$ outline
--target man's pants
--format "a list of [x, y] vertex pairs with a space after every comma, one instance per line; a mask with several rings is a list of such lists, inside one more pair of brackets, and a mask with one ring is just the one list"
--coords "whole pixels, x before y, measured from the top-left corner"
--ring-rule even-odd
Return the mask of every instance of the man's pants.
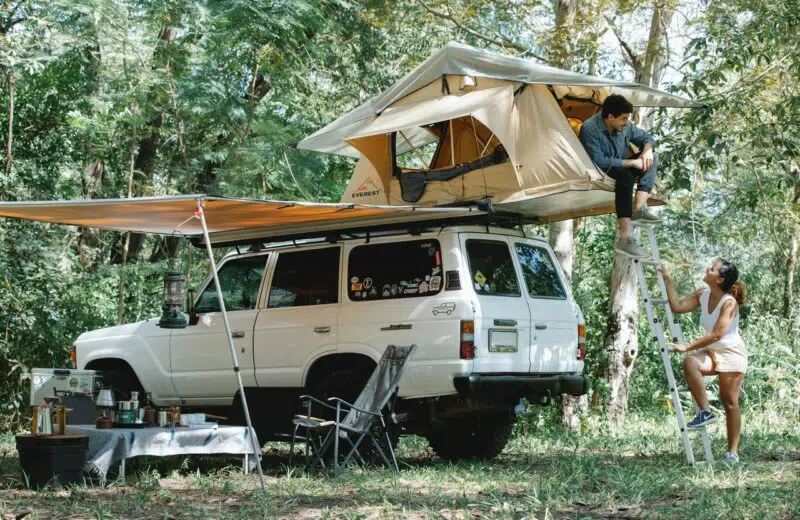
[[653, 162], [650, 168], [644, 172], [636, 168], [622, 168], [612, 167], [606, 173], [616, 181], [615, 186], [615, 193], [616, 213], [618, 218], [631, 218], [633, 210], [633, 189], [635, 181], [638, 185], [638, 191], [650, 193], [655, 183], [658, 164], [658, 157], [654, 152], [653, 157]]

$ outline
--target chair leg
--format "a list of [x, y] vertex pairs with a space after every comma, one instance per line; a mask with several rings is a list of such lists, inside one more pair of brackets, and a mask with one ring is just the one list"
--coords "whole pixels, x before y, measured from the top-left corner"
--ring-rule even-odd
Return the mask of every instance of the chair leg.
[[362, 465], [366, 465], [366, 463], [358, 450], [359, 446], [366, 436], [368, 434], [362, 433], [355, 443], [354, 443], [348, 439], [352, 447], [345, 458], [342, 464], [343, 466], [347, 464], [354, 454], [356, 455], [362, 464]]
[[399, 467], [394, 449], [391, 440], [388, 430], [385, 430], [384, 433], [387, 441], [387, 445], [390, 452], [392, 458], [393, 466], [396, 472], [399, 472]]
[[[387, 457], [380, 445], [380, 444], [374, 434], [370, 434], [370, 438], [373, 445], [383, 460], [385, 464], [389, 467], [393, 467], [392, 463]], [[389, 444], [389, 448], [391, 451], [391, 444]]]
[[301, 427], [299, 425], [295, 425], [292, 436], [290, 447], [289, 465], [293, 464], [295, 444], [299, 427]]

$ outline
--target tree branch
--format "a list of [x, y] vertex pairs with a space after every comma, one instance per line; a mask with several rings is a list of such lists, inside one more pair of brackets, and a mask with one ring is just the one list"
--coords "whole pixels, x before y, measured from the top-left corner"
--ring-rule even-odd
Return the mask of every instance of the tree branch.
[[429, 13], [437, 17], [441, 18], [450, 22], [458, 28], [470, 35], [483, 41], [501, 48], [509, 47], [518, 51], [523, 55], [530, 56], [545, 63], [547, 59], [536, 54], [528, 48], [512, 41], [502, 35], [499, 37], [507, 43], [493, 38], [468, 27], [449, 14], [434, 10], [422, 0], [416, 1]]
[[613, 20], [606, 16], [604, 19], [608, 27], [616, 37], [621, 47], [625, 52], [626, 60], [638, 75], [642, 69], [641, 58], [620, 35], [613, 24]]

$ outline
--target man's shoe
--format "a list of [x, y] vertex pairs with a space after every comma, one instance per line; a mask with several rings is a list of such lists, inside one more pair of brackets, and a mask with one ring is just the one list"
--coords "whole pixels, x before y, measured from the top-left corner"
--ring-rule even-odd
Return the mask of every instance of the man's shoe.
[[697, 429], [708, 425], [716, 422], [717, 418], [711, 411], [707, 410], [698, 413], [694, 419], [686, 425], [690, 429]]
[[643, 249], [637, 246], [631, 239], [625, 240], [618, 239], [615, 244], [615, 251], [624, 255], [634, 258], [645, 258], [648, 256], [647, 252]]
[[641, 209], [633, 212], [632, 217], [632, 221], [637, 221], [643, 224], [654, 224], [662, 222], [662, 218], [655, 214], [649, 206], [645, 205]]
[[727, 452], [727, 450], [724, 454], [723, 458], [723, 462], [728, 465], [731, 465], [736, 464], [739, 462], [739, 458], [737, 454], [735, 453]]

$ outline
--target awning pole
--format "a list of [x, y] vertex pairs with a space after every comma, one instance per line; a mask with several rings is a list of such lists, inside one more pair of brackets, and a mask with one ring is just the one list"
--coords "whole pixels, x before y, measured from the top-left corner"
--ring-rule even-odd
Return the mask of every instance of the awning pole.
[[257, 442], [252, 425], [245, 393], [241, 376], [239, 364], [232, 336], [227, 313], [214, 259], [204, 213], [202, 199], [197, 199], [197, 209], [195, 214], [199, 219], [201, 223], [208, 256], [211, 266], [212, 275], [223, 319], [233, 364], [233, 369], [237, 379], [243, 408], [255, 457], [262, 490], [266, 496], [265, 482], [261, 466], [261, 449]]

